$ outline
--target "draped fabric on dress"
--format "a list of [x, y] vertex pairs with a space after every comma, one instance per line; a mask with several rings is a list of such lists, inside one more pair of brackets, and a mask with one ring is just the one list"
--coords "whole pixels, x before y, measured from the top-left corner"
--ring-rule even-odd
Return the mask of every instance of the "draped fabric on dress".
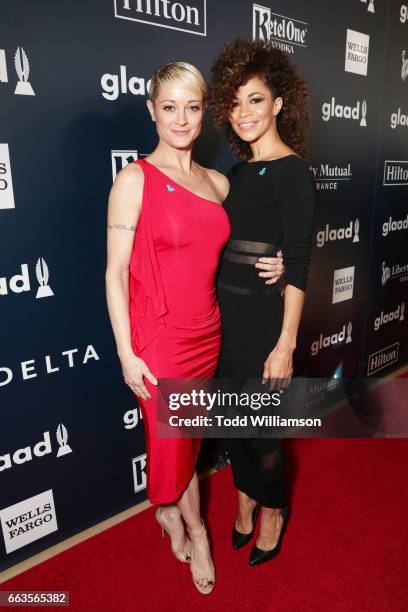
[[[212, 378], [215, 374], [221, 344], [220, 311], [216, 298], [215, 276], [221, 252], [229, 236], [230, 228], [228, 217], [220, 204], [187, 190], [146, 160], [137, 160], [144, 173], [143, 199], [130, 262], [129, 289], [129, 308], [132, 344], [135, 353], [145, 361], [153, 375], [159, 378]], [[201, 442], [199, 438], [158, 438], [157, 433], [157, 388], [145, 378], [145, 383], [152, 397], [150, 401], [138, 400], [143, 414], [147, 451], [147, 489], [151, 503], [171, 503], [179, 498], [192, 476]]]

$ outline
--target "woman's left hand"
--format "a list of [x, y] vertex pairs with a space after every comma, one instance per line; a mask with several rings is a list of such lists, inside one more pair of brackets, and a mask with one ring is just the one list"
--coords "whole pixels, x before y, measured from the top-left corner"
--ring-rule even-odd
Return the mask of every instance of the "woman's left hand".
[[277, 344], [268, 356], [264, 364], [263, 381], [265, 384], [269, 379], [269, 390], [271, 391], [275, 390], [279, 391], [288, 387], [293, 373], [293, 349]]
[[255, 267], [262, 270], [259, 274], [260, 277], [268, 279], [265, 282], [266, 285], [270, 285], [276, 283], [281, 277], [285, 271], [285, 267], [283, 263], [283, 257], [281, 249], [277, 254], [277, 257], [260, 257], [255, 265]]

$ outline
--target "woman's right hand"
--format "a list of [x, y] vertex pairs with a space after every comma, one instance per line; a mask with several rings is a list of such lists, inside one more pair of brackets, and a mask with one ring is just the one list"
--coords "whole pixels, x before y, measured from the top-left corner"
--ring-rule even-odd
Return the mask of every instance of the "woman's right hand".
[[151, 399], [151, 396], [144, 382], [144, 376], [154, 385], [158, 384], [157, 380], [151, 372], [145, 362], [140, 358], [133, 354], [121, 360], [124, 379], [126, 383], [136, 395], [138, 397], [144, 400]]

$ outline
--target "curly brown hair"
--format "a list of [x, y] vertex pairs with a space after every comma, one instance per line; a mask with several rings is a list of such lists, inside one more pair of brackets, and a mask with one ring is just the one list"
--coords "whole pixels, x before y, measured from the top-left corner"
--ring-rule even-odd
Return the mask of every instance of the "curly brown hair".
[[220, 52], [212, 68], [208, 108], [216, 126], [225, 129], [233, 151], [238, 158], [246, 161], [253, 156], [249, 143], [242, 141], [232, 128], [228, 119], [237, 90], [254, 76], [261, 77], [271, 91], [274, 98], [281, 96], [283, 100], [283, 105], [277, 117], [277, 129], [282, 140], [304, 159], [307, 155], [305, 140], [307, 130], [310, 124], [310, 113], [307, 102], [310, 96], [304, 81], [297, 73], [287, 54], [271, 45], [271, 43], [258, 40], [254, 41], [238, 38], [225, 45]]

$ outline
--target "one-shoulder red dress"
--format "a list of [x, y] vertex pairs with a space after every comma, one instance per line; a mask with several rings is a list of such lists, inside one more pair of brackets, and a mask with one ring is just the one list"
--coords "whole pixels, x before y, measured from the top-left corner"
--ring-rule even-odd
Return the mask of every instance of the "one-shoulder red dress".
[[[129, 305], [132, 345], [135, 353], [144, 360], [156, 378], [212, 378], [215, 374], [221, 343], [220, 310], [216, 299], [215, 276], [221, 252], [230, 235], [230, 226], [227, 214], [219, 203], [195, 194], [172, 179], [146, 160], [137, 160], [144, 173], [143, 199], [130, 262]], [[152, 397], [149, 401], [138, 400], [143, 414], [147, 451], [147, 492], [152, 503], [171, 503], [178, 499], [187, 486], [192, 476], [201, 442], [200, 438], [158, 438], [157, 433], [157, 388], [145, 378], [145, 383]]]

